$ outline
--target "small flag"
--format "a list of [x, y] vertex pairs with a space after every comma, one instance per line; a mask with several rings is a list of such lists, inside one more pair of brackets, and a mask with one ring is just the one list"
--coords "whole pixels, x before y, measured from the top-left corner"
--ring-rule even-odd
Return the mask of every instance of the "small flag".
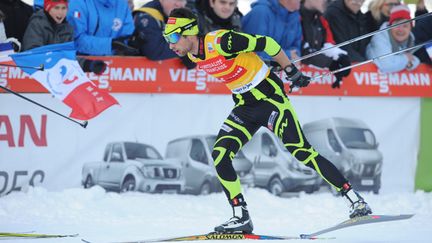
[[25, 52], [9, 55], [18, 66], [26, 66], [37, 67], [44, 64], [44, 71], [33, 68], [20, 68], [26, 73], [43, 85], [47, 90], [57, 98], [61, 100], [72, 109], [70, 117], [82, 120], [87, 120], [93, 118], [111, 106], [119, 103], [110, 94], [105, 91], [101, 90], [92, 83], [87, 77], [76, 60], [76, 56], [73, 41], [61, 44], [53, 44], [35, 48]]
[[74, 11], [74, 15], [73, 13], [74, 18], [80, 18], [81, 16], [80, 12], [78, 11]]

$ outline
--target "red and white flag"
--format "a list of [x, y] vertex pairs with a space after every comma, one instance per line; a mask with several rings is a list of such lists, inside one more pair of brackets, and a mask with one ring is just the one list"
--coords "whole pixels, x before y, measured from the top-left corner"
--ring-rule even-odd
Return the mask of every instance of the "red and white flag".
[[18, 66], [37, 67], [43, 64], [45, 70], [38, 70], [34, 68], [20, 68], [44, 86], [52, 95], [61, 100], [72, 109], [70, 117], [81, 120], [88, 120], [96, 116], [113, 105], [119, 102], [107, 92], [98, 88], [96, 85], [89, 80], [77, 62], [74, 46], [72, 42], [67, 43], [48, 45], [37, 48], [25, 52], [9, 55]]

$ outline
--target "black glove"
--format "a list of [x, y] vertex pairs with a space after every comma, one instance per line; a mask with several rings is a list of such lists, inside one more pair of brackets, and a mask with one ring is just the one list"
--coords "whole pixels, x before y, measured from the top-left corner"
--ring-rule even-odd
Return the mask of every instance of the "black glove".
[[99, 75], [103, 73], [106, 70], [107, 66], [105, 62], [100, 60], [92, 60], [86, 59], [83, 64], [83, 71], [86, 72], [92, 72]]
[[[337, 60], [332, 62], [329, 67], [329, 70], [332, 71], [338, 70], [351, 65], [351, 63], [350, 59], [348, 55], [341, 54]], [[351, 70], [352, 69], [348, 69], [343, 71], [335, 73], [334, 75], [336, 79], [336, 81], [332, 84], [332, 88], [340, 88], [340, 82], [342, 81], [343, 77], [347, 77], [350, 74]]]
[[120, 37], [122, 38], [117, 38], [112, 40], [112, 47], [113, 53], [114, 55], [127, 56], [134, 56], [139, 55], [139, 50], [126, 44], [125, 41], [129, 37]]
[[290, 89], [290, 94], [294, 87], [305, 87], [309, 85], [311, 78], [302, 74], [293, 64], [290, 65], [284, 68], [285, 74], [286, 72], [287, 77], [286, 79], [291, 82]]

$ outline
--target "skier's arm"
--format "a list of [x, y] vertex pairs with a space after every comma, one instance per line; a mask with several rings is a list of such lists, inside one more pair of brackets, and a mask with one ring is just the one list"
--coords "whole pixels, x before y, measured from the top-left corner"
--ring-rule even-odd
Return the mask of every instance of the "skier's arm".
[[225, 56], [231, 56], [237, 54], [249, 52], [255, 52], [262, 51], [266, 52], [269, 56], [273, 57], [281, 52], [281, 47], [275, 40], [268, 36], [254, 35], [239, 32], [231, 31], [226, 31], [218, 34], [216, 39], [218, 39], [216, 46], [217, 51], [221, 54]]

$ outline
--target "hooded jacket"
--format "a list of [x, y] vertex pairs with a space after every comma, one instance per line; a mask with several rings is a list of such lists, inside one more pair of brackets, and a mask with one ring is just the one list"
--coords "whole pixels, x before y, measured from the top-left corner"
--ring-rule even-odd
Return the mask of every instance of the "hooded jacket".
[[134, 27], [131, 11], [126, 0], [74, 0], [69, 2], [69, 8], [67, 18], [69, 22], [74, 28], [75, 45], [79, 53], [93, 55], [112, 55], [112, 39], [133, 35]]
[[[278, 0], [259, 0], [251, 4], [251, 11], [243, 17], [242, 24], [243, 31], [247, 33], [263, 35], [271, 37], [277, 42], [291, 59], [291, 50], [295, 50], [299, 57], [301, 52], [302, 31], [299, 11], [290, 12], [280, 4]], [[270, 57], [266, 54], [260, 51], [259, 55], [266, 60], [270, 60]]]
[[62, 23], [58, 24], [42, 9], [32, 15], [30, 19], [29, 24], [25, 32], [23, 39], [22, 46], [22, 50], [25, 51], [37, 47], [50, 44], [64, 43], [65, 42], [73, 41], [73, 28], [65, 19]]

